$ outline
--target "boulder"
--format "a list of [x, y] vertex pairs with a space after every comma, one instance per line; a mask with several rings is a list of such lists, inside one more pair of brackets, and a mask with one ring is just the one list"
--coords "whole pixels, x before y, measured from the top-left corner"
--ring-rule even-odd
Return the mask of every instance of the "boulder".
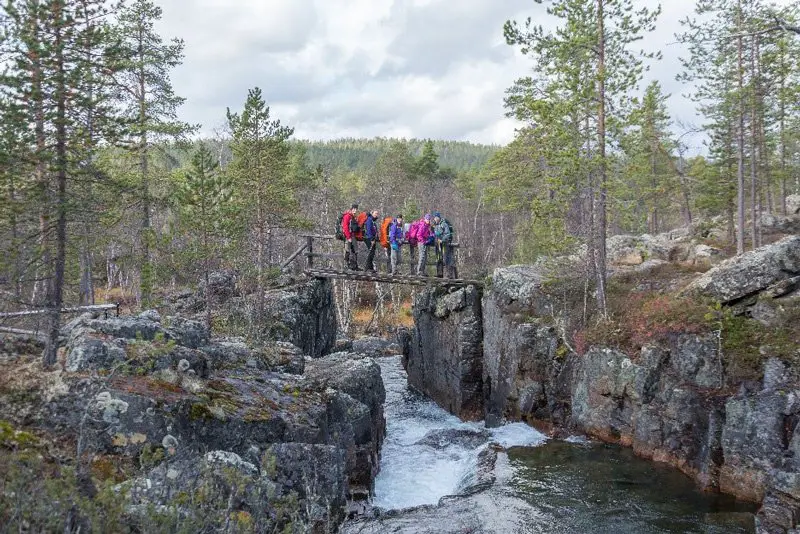
[[206, 286], [205, 280], [202, 280], [199, 289], [200, 295], [204, 297], [207, 290], [211, 293], [212, 300], [216, 303], [222, 303], [236, 294], [236, 273], [227, 269], [226, 271], [214, 271], [209, 274], [208, 286]]
[[507, 267], [498, 268], [492, 273], [491, 285], [492, 293], [500, 296], [503, 300], [503, 304], [507, 306], [513, 303], [519, 308], [528, 308], [531, 314], [536, 315], [547, 313], [546, 302], [542, 301], [541, 289], [546, 277], [546, 272], [544, 268], [531, 265], [515, 265]]
[[650, 235], [646, 234], [640, 236], [624, 235], [617, 235], [607, 238], [607, 257], [609, 264], [615, 265], [632, 266], [639, 265], [644, 261], [650, 259], [672, 260], [676, 244]]
[[800, 215], [800, 195], [796, 194], [794, 195], [790, 195], [786, 197], [787, 214], [792, 215]]
[[336, 339], [331, 351], [334, 352], [344, 352], [351, 351], [353, 347], [353, 341], [348, 338], [342, 337]]
[[470, 449], [475, 449], [489, 441], [490, 435], [488, 431], [484, 430], [458, 429], [440, 429], [430, 431], [422, 438], [415, 443], [415, 445], [423, 445], [438, 449], [443, 449], [452, 446], [458, 446]]
[[690, 252], [689, 259], [694, 265], [710, 267], [722, 260], [722, 251], [714, 247], [704, 244], [697, 244], [692, 247]]
[[337, 338], [337, 325], [331, 280], [315, 280], [289, 288], [284, 288], [267, 291], [265, 295], [265, 313], [262, 323], [265, 337], [276, 340], [287, 341], [301, 348], [306, 355], [316, 358], [329, 353]]
[[268, 476], [282, 488], [284, 493], [295, 492], [304, 503], [307, 523], [311, 532], [332, 532], [343, 519], [348, 493], [345, 458], [343, 449], [334, 446], [302, 443], [279, 443], [271, 446], [265, 454], [265, 463], [269, 469]]
[[77, 372], [89, 370], [112, 369], [119, 365], [123, 364], [127, 361], [126, 346], [122, 340], [106, 340], [89, 330], [83, 330], [79, 333], [71, 335], [67, 344], [67, 355], [65, 369], [69, 372]]
[[379, 470], [379, 454], [385, 434], [385, 420], [383, 410], [386, 395], [379, 366], [371, 359], [353, 353], [339, 353], [308, 361], [305, 373], [306, 379], [317, 388], [330, 388], [340, 393], [329, 405], [329, 411], [332, 415], [331, 420], [335, 422], [332, 431], [350, 437], [344, 442], [345, 446], [350, 485], [372, 491], [373, 481]]
[[483, 418], [483, 328], [481, 308], [481, 291], [472, 285], [449, 292], [443, 288], [435, 288], [424, 291], [416, 297], [413, 306], [415, 325], [412, 333], [406, 365], [409, 385], [427, 395], [445, 409], [463, 419], [476, 420]]
[[556, 378], [563, 360], [557, 362], [558, 335], [552, 325], [541, 325], [539, 321], [514, 313], [513, 308], [506, 305], [507, 298], [494, 287], [483, 300], [484, 326], [484, 351], [483, 374], [485, 397], [485, 415], [487, 427], [499, 426], [504, 418], [530, 420], [551, 420], [555, 418], [561, 396], [555, 393], [558, 382]]
[[[173, 515], [187, 529], [205, 530], [214, 525], [235, 525], [238, 519], [258, 526], [261, 532], [331, 532], [343, 519], [346, 490], [343, 474], [344, 467], [341, 450], [331, 446], [293, 443], [275, 444], [265, 453], [263, 462], [256, 464], [247, 461], [237, 454], [222, 450], [184, 454], [169, 457], [143, 476], [120, 485], [129, 495], [129, 511], [144, 532], [158, 528], [152, 523], [153, 511], [160, 511], [164, 519]], [[202, 503], [196, 504], [185, 497], [196, 494], [203, 496]]]
[[800, 275], [800, 236], [789, 236], [777, 242], [726, 260], [699, 277], [686, 288], [687, 293], [707, 296], [722, 303], [733, 303], [755, 294], [781, 281]]
[[800, 216], [795, 214], [786, 216], [769, 213], [762, 213], [760, 219], [760, 223], [762, 230], [769, 232], [788, 234], [796, 234], [800, 233]]
[[771, 469], [781, 465], [788, 445], [785, 430], [787, 418], [796, 418], [800, 410], [800, 390], [789, 392], [771, 389], [752, 394], [744, 392], [728, 399], [725, 406], [726, 420], [722, 432], [721, 440], [725, 461], [720, 471], [720, 490], [757, 502], [763, 501], [769, 485]]
[[352, 341], [351, 348], [346, 350], [363, 354], [371, 358], [380, 358], [380, 357], [397, 355], [402, 353], [402, 349], [397, 343], [384, 339], [376, 337], [364, 337]]

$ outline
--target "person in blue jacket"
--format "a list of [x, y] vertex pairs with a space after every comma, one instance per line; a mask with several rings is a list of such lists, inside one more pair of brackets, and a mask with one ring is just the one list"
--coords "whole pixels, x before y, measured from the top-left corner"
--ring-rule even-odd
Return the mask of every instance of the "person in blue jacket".
[[365, 267], [366, 271], [376, 272], [374, 261], [375, 253], [378, 241], [378, 220], [379, 214], [378, 210], [372, 210], [367, 216], [364, 231], [364, 240], [367, 250], [367, 255]]
[[389, 228], [388, 236], [390, 245], [391, 253], [390, 259], [391, 267], [390, 275], [394, 275], [398, 273], [398, 267], [402, 260], [401, 247], [404, 241], [404, 227], [402, 214], [399, 214], [394, 220]]

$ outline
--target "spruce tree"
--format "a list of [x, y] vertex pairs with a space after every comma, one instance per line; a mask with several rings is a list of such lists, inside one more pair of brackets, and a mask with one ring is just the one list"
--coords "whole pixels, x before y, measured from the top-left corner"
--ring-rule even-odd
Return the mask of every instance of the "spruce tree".
[[219, 260], [225, 244], [232, 235], [237, 218], [232, 201], [233, 195], [233, 184], [229, 176], [219, 170], [219, 165], [214, 156], [207, 146], [203, 145], [192, 156], [190, 168], [184, 173], [184, 179], [176, 193], [182, 228], [189, 241], [193, 259], [202, 265], [201, 274], [205, 285], [206, 325], [211, 329], [212, 305], [212, 294], [210, 286], [210, 273]]

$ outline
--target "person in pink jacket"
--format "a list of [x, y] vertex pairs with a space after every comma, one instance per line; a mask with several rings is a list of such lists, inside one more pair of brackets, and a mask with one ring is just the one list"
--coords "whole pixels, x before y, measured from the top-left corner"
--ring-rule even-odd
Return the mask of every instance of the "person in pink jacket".
[[[414, 274], [421, 276], [427, 276], [427, 247], [434, 245], [434, 235], [431, 223], [431, 215], [427, 213], [424, 217], [414, 222], [409, 229], [409, 235], [408, 239], [419, 252], [418, 261]], [[413, 253], [412, 256], [412, 271], [414, 270], [413, 263]]]

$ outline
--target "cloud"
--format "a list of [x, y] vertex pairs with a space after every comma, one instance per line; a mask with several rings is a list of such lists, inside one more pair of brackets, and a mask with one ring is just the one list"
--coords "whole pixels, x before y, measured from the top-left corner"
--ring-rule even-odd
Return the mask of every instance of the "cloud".
[[[383, 136], [460, 139], [503, 144], [511, 140], [518, 123], [504, 117], [503, 94], [515, 79], [529, 74], [533, 63], [503, 41], [502, 26], [506, 19], [523, 20], [528, 16], [548, 28], [555, 20], [545, 14], [545, 7], [530, 0], [222, 0], [160, 0], [165, 15], [158, 28], [165, 37], [180, 37], [186, 41], [185, 61], [172, 75], [176, 93], [188, 99], [180, 111], [184, 120], [203, 124], [206, 134], [224, 121], [226, 107], [241, 109], [248, 87], [261, 86], [274, 115], [295, 128], [297, 137], [320, 139]], [[668, 105], [676, 121], [700, 124], [693, 105], [683, 95], [692, 88], [675, 81], [682, 47], [674, 43], [680, 19], [691, 13], [691, 2], [666, 2], [657, 30], [642, 41], [644, 48], [662, 51], [665, 59], [651, 68], [641, 86], [656, 78], [672, 96]], [[652, 8], [657, 0], [640, 0]], [[699, 147], [702, 138], [691, 141]]]

